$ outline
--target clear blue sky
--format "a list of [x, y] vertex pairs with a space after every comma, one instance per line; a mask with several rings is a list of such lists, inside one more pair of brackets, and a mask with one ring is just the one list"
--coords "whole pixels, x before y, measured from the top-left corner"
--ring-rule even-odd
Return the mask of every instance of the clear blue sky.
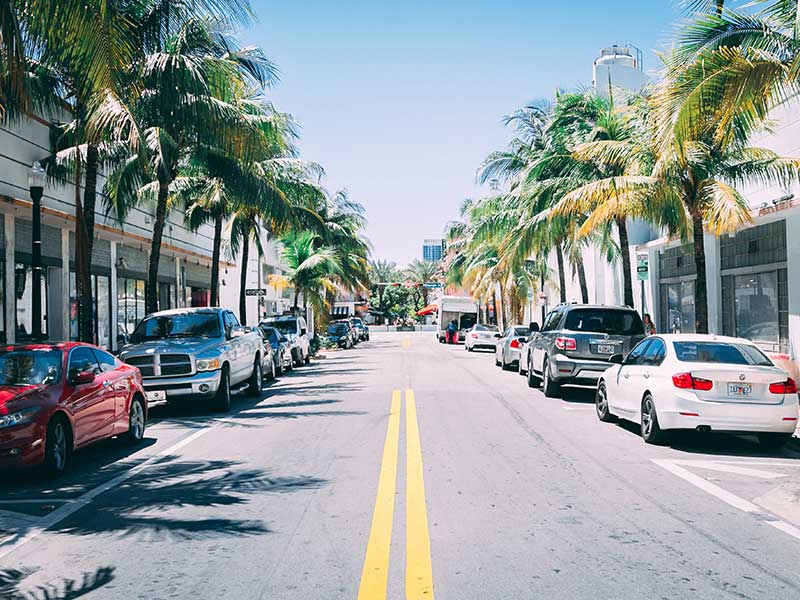
[[421, 256], [422, 239], [441, 236], [447, 221], [456, 218], [463, 199], [482, 195], [474, 180], [475, 170], [487, 153], [505, 146], [511, 135], [501, 124], [501, 117], [530, 101], [551, 96], [556, 88], [586, 87], [591, 81], [593, 60], [602, 46], [633, 44], [645, 50], [645, 70], [659, 66], [652, 50], [667, 45], [679, 14], [672, 0], [562, 1], [540, 0], [360, 2], [349, 0], [253, 0], [260, 23], [242, 36], [242, 42], [261, 45], [281, 70], [281, 82], [270, 96], [279, 109], [290, 112], [302, 126], [300, 147], [304, 158], [322, 163], [327, 172], [326, 187], [346, 190], [367, 208], [368, 235], [374, 247], [374, 257], [392, 260], [401, 265]]

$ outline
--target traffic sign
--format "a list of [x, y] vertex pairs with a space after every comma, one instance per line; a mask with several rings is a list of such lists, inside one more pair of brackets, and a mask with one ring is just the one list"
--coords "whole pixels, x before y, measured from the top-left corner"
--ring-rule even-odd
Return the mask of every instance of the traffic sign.
[[248, 296], [264, 296], [267, 294], [267, 290], [263, 289], [246, 289], [245, 291], [245, 295]]
[[441, 288], [442, 284], [439, 282], [426, 282], [428, 283], [424, 283], [424, 287], [430, 289], [434, 289]]
[[649, 278], [649, 259], [647, 255], [637, 255], [637, 274], [638, 280], [643, 281], [647, 281]]
[[531, 288], [529, 288], [527, 292], [527, 298], [528, 300], [532, 300], [534, 297], [534, 290]]

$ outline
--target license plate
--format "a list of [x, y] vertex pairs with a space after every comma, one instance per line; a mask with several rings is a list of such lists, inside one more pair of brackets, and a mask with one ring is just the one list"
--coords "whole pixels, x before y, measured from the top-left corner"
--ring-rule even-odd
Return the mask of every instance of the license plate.
[[166, 400], [166, 392], [163, 390], [158, 390], [156, 391], [149, 391], [145, 392], [146, 398], [149, 401], [157, 401]]
[[728, 383], [728, 392], [730, 396], [747, 396], [751, 395], [752, 391], [752, 385], [746, 383], [742, 384]]
[[598, 344], [597, 347], [597, 351], [598, 353], [609, 354], [613, 354], [614, 352], [615, 347], [614, 345], [604, 344]]

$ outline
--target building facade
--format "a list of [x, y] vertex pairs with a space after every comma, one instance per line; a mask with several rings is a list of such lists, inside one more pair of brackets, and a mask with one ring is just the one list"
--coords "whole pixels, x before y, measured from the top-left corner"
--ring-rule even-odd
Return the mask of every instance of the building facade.
[[423, 241], [422, 256], [424, 261], [433, 262], [439, 262], [443, 257], [445, 250], [445, 240], [442, 238], [437, 238], [435, 239], [427, 239]]
[[[48, 122], [33, 118], [0, 123], [0, 240], [4, 249], [0, 266], [0, 338], [6, 343], [29, 341], [32, 330], [32, 209], [27, 180], [33, 163], [50, 155]], [[154, 218], [154, 206], [143, 205], [132, 209], [124, 224], [117, 222], [111, 211], [107, 211], [104, 198], [98, 192], [94, 243], [91, 266], [95, 319], [94, 342], [114, 351], [144, 315], [149, 248]], [[77, 309], [75, 267], [75, 186], [47, 182], [42, 200], [42, 330], [51, 341], [77, 339]], [[160, 308], [207, 305], [210, 297], [210, 274], [213, 227], [201, 227], [196, 233], [185, 228], [183, 212], [175, 210], [168, 215], [161, 252], [157, 294]], [[97, 191], [103, 190], [105, 178], [101, 173]], [[229, 262], [222, 267], [234, 267]]]

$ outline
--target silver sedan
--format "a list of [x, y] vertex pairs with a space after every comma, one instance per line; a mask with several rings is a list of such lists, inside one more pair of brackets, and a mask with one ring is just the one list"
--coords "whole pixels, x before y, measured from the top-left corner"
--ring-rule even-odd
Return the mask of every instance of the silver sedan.
[[527, 340], [530, 332], [528, 326], [514, 325], [507, 328], [498, 341], [497, 339], [495, 350], [495, 361], [496, 365], [501, 367], [505, 370], [509, 370], [515, 365], [519, 363], [520, 355], [520, 349]]

